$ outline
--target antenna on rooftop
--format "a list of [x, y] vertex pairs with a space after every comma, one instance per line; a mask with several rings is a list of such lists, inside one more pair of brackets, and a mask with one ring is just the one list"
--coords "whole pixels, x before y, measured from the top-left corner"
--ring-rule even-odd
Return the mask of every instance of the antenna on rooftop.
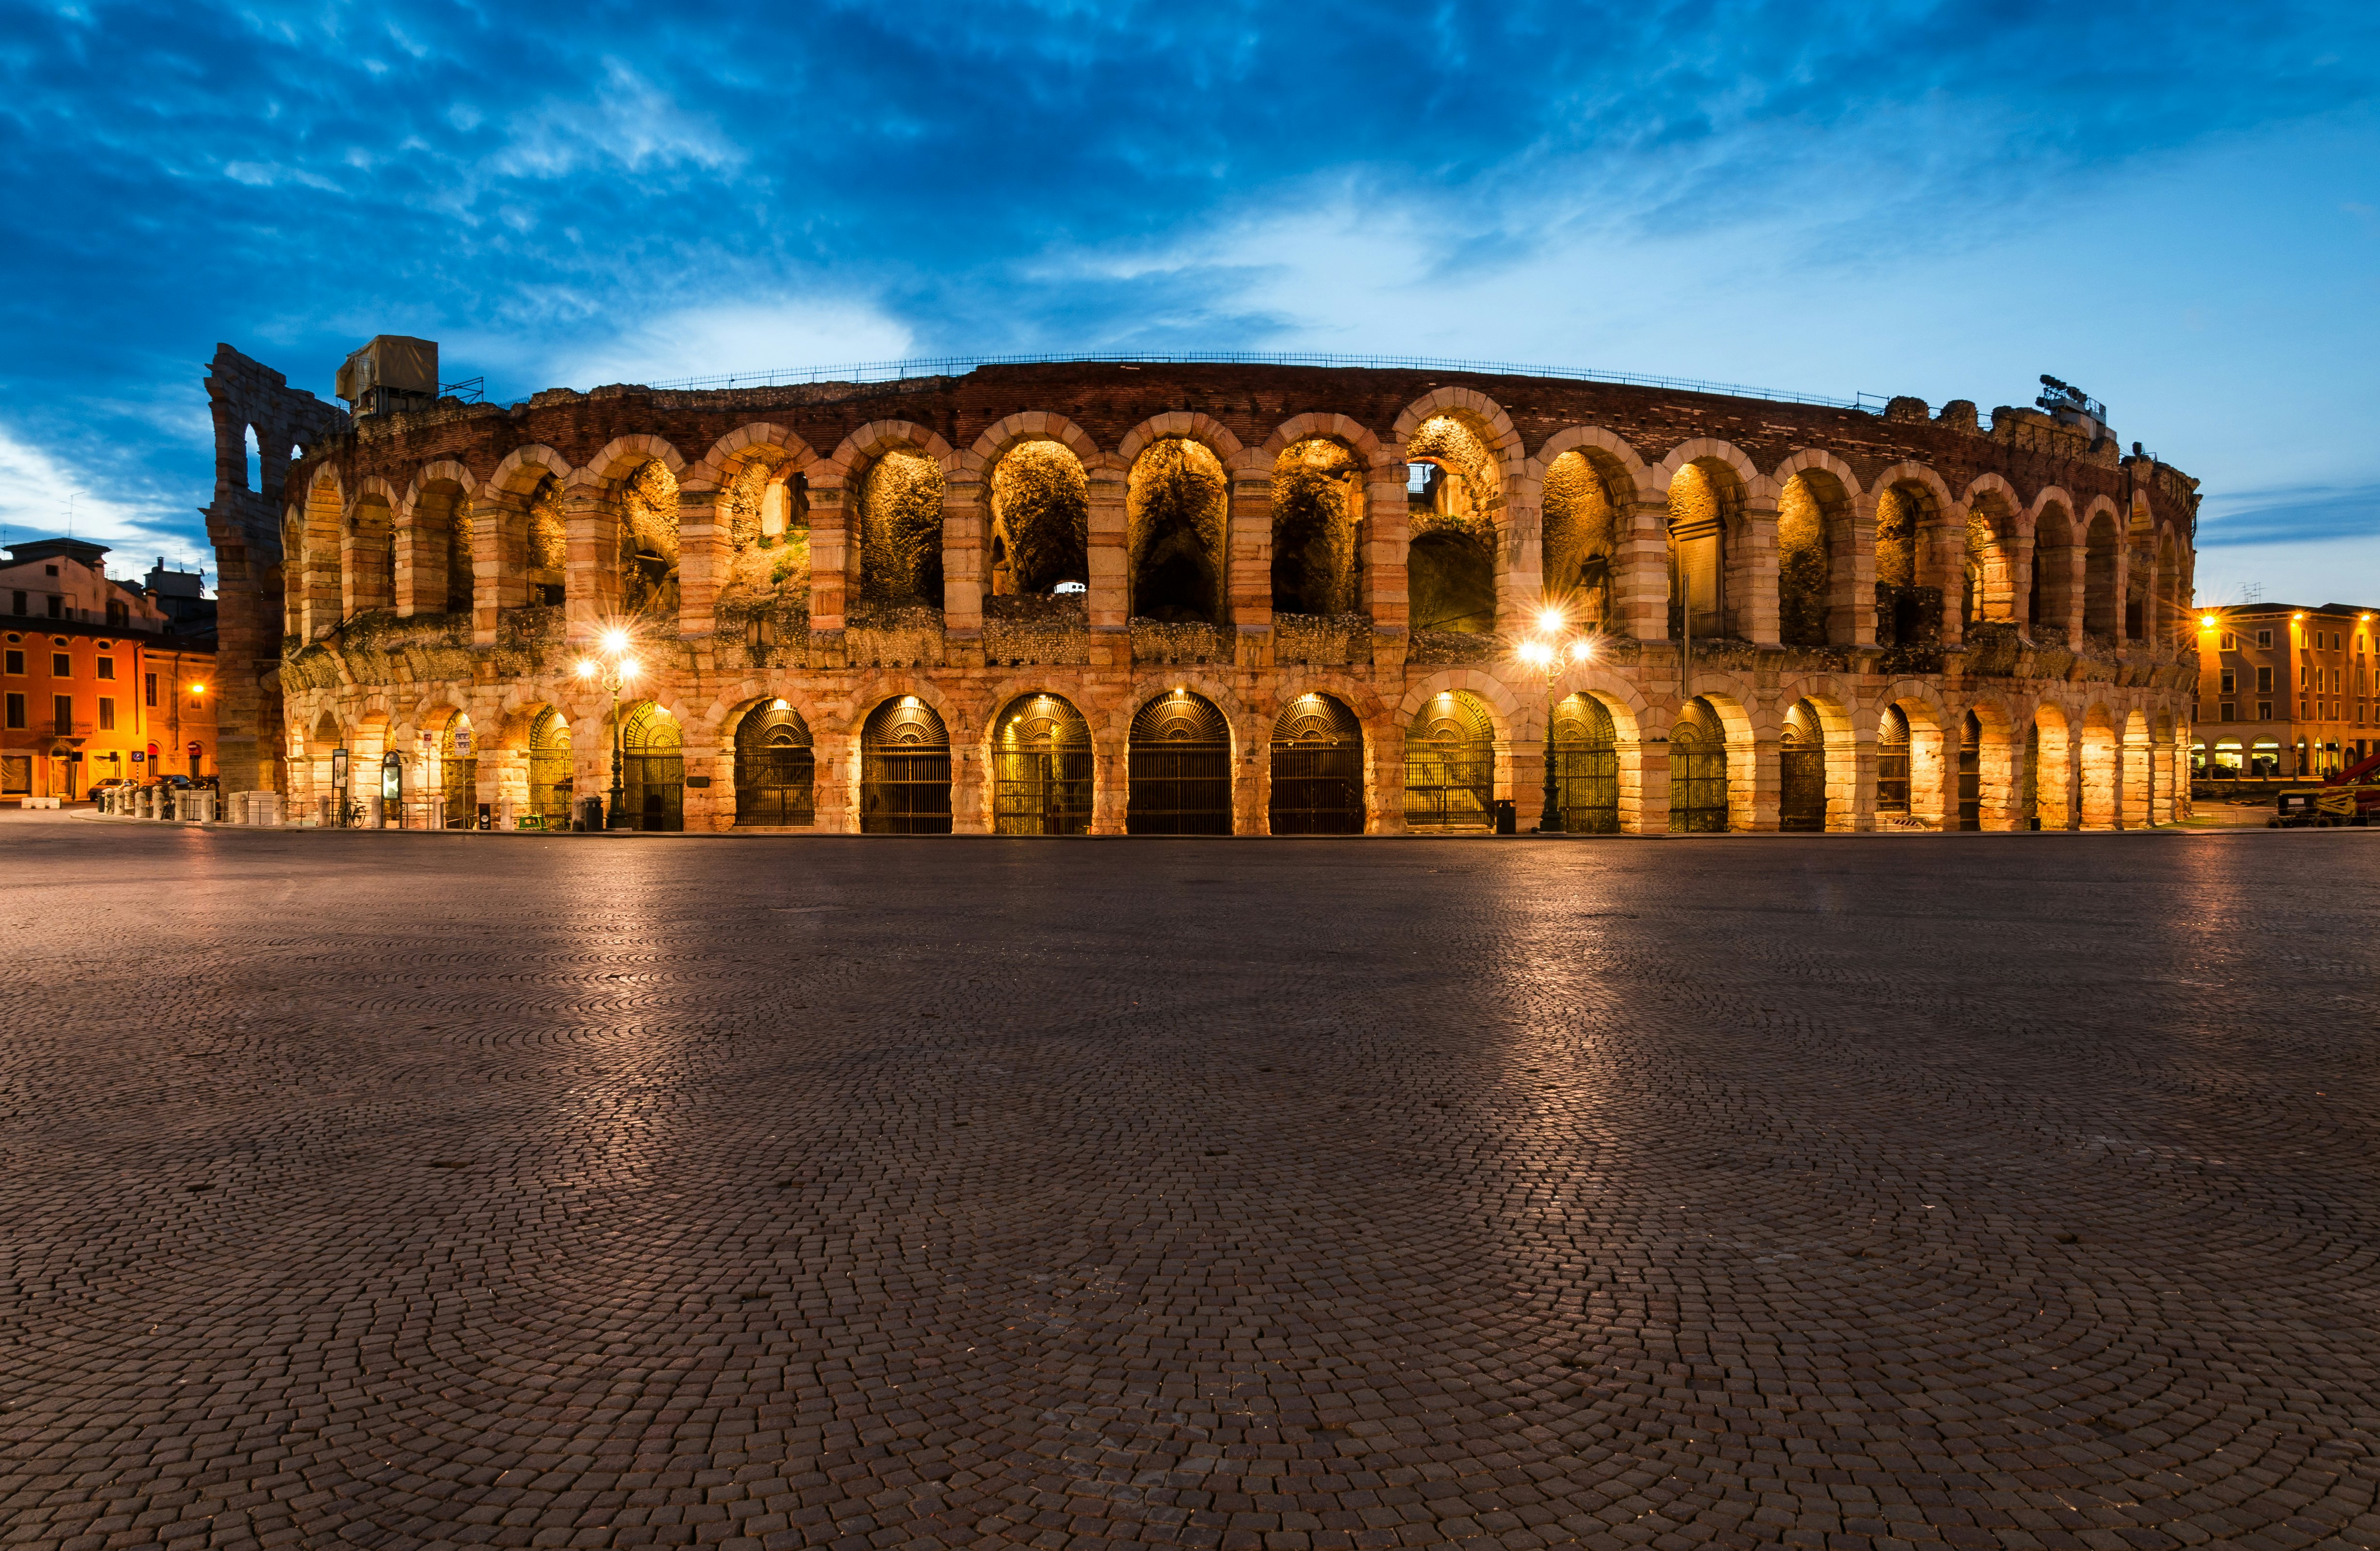
[[2251, 582], [2242, 584], [2241, 590], [2242, 601], [2248, 603], [2261, 603], [2263, 600], [2263, 587], [2261, 582]]

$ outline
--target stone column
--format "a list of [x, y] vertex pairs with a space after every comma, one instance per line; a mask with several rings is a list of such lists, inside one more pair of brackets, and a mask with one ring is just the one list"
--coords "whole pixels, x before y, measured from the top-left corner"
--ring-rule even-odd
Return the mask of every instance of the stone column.
[[[990, 830], [986, 761], [981, 729], [954, 715], [945, 722], [951, 739], [953, 832], [956, 834], [982, 834]], [[997, 715], [997, 707], [989, 714]]]
[[2040, 637], [2034, 634], [2034, 621], [2031, 616], [2032, 582], [2035, 554], [2035, 535], [2030, 527], [2021, 527], [2012, 517], [2010, 524], [2011, 535], [2007, 547], [2010, 593], [2010, 617], [2017, 623], [2023, 636], [2039, 644]]
[[1617, 608], [1623, 631], [1639, 641], [1669, 640], [1667, 617], [1670, 589], [1668, 542], [1669, 508], [1666, 499], [1633, 502], [1614, 511]]
[[811, 637], [811, 668], [844, 667], [844, 637], [848, 584], [847, 565], [850, 550], [845, 493], [839, 475], [813, 475], [809, 491], [810, 540], [809, 611]]
[[726, 568], [730, 535], [718, 504], [721, 493], [715, 489], [681, 487], [678, 492], [678, 515], [680, 609], [677, 625], [682, 638], [710, 635], [716, 628], [716, 606]]
[[398, 617], [410, 617], [418, 613], [443, 613], [446, 589], [444, 534], [437, 534], [433, 542], [424, 534], [418, 504], [396, 518], [393, 533], [394, 557], [394, 595], [391, 604]]
[[1629, 773], [1626, 746], [1622, 745], [1621, 779], [1621, 822], [1628, 833], [1654, 835], [1669, 832], [1670, 800], [1670, 732], [1678, 718], [1675, 697], [1667, 695], [1651, 703], [1645, 716], [1644, 737], [1637, 747], [1634, 814], [1631, 819]]
[[[1374, 633], [1373, 662], [1382, 671], [1401, 669], [1405, 660], [1410, 630], [1408, 558], [1410, 534], [1407, 466], [1402, 454], [1389, 449], [1370, 471], [1366, 504], [1366, 536], [1363, 569], [1364, 594], [1360, 605], [1370, 618]], [[1398, 830], [1383, 832], [1402, 832], [1402, 800], [1395, 805]]]
[[1875, 499], [1872, 493], [1857, 497], [1848, 518], [1850, 555], [1830, 555], [1828, 638], [1831, 643], [1873, 647], [1876, 639], [1876, 533]]
[[563, 492], [565, 539], [565, 640], [587, 640], [606, 622], [616, 619], [623, 602], [618, 561], [618, 520], [609, 491], [599, 483], [573, 481]]
[[1498, 628], [1506, 630], [1524, 627], [1543, 606], [1545, 591], [1541, 504], [1516, 502], [1508, 503], [1498, 557]]
[[1734, 629], [1756, 645], [1773, 647], [1780, 643], [1779, 515], [1776, 496], [1771, 493], [1746, 496], [1741, 527], [1730, 533], [1726, 558], [1726, 586]]
[[[1104, 460], [1086, 467], [1087, 492], [1087, 613], [1090, 635], [1089, 660], [1092, 667], [1129, 667], [1131, 661], [1128, 633], [1130, 580], [1127, 539], [1128, 478], [1124, 470]], [[1117, 831], [1121, 831], [1121, 811], [1118, 807]]]
[[983, 598], [988, 590], [984, 547], [988, 524], [983, 505], [989, 493], [986, 485], [972, 478], [953, 478], [945, 481], [942, 508], [942, 545], [946, 660], [950, 666], [979, 666], [982, 661]]
[[[2068, 648], [2078, 650], [2082, 648], [2087, 625], [2087, 543], [2078, 542], [2066, 548], [2062, 552], [2068, 576], [2067, 595], [2063, 632]], [[2052, 562], [2056, 562], [2060, 551], [2052, 551]]]
[[[1730, 829], [1742, 827], [1754, 832], [1773, 833], [1779, 829], [1781, 800], [1781, 765], [1779, 742], [1777, 738], [1755, 736], [1740, 745], [1730, 734], [1729, 742]], [[1748, 773], [1748, 791], [1741, 783]]]
[[1227, 614], [1238, 636], [1235, 660], [1243, 667], [1264, 667], [1271, 661], [1272, 626], [1270, 568], [1272, 554], [1272, 482], [1269, 469], [1238, 467], [1231, 470], [1227, 542]]
[[528, 597], [528, 544], [527, 495], [516, 491], [489, 491], [472, 502], [473, 588], [472, 636], [475, 646], [492, 646], [498, 640], [502, 612], [524, 607]]
[[1372, 764], [1366, 794], [1366, 832], [1380, 835], [1399, 835], [1407, 832], [1404, 813], [1404, 754], [1405, 728], [1390, 719], [1376, 730], [1367, 730], [1366, 743]]
[[[1872, 832], [1876, 827], [1877, 750], [1874, 736], [1853, 740], [1852, 746], [1852, 770], [1851, 780], [1849, 813], [1842, 827], [1852, 832]], [[1830, 802], [1829, 829], [1836, 828], [1835, 816]], [[1834, 745], [1829, 741], [1830, 761]]]
[[1942, 593], [1938, 638], [1944, 647], [1959, 646], [1962, 640], [1963, 621], [1962, 596], [1964, 570], [1964, 538], [1968, 509], [1964, 503], [1954, 503], [1942, 515], [1921, 526], [1919, 539], [1932, 557], [1935, 583]]

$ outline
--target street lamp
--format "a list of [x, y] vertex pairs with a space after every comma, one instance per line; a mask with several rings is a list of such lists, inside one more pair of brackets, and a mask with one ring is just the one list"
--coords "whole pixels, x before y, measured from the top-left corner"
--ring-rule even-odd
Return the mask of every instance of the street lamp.
[[1547, 684], [1547, 718], [1544, 741], [1543, 807], [1535, 831], [1541, 835], [1563, 831], [1557, 781], [1554, 727], [1560, 677], [1569, 667], [1590, 659], [1595, 647], [1591, 635], [1573, 629], [1562, 610], [1549, 605], [1539, 612], [1533, 633], [1519, 644], [1516, 653], [1524, 663], [1545, 673]]
[[602, 827], [606, 830], [625, 830], [631, 827], [625, 809], [623, 772], [624, 733], [619, 717], [619, 693], [635, 676], [639, 665], [628, 653], [631, 643], [626, 631], [616, 628], [605, 631], [600, 638], [602, 659], [583, 658], [577, 664], [577, 673], [582, 680], [599, 681], [610, 694], [615, 742], [612, 753], [612, 778], [609, 806]]

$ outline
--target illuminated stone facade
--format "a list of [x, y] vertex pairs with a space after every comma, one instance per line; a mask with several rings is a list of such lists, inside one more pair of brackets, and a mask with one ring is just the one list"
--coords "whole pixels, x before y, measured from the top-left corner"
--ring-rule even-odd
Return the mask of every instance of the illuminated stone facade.
[[[1560, 697], [1564, 806], [1577, 830], [2145, 827], [2184, 806], [2196, 657], [2190, 615], [2194, 480], [2047, 414], [1896, 400], [1886, 413], [1567, 380], [1415, 370], [1094, 362], [983, 368], [963, 376], [705, 392], [608, 388], [346, 420], [225, 347], [213, 368], [224, 474], [210, 520], [222, 563], [225, 654], [257, 663], [251, 693], [225, 696], [225, 786], [282, 789], [304, 813], [325, 793], [334, 747], [362, 767], [398, 751], [409, 794], [464, 814], [566, 816], [610, 782], [609, 697], [577, 670], [612, 627], [630, 629], [639, 673], [626, 695], [633, 814], [684, 828], [933, 829], [936, 739], [948, 740], [947, 826], [956, 831], [1472, 828], [1507, 797], [1534, 824], [1549, 705]], [[1512, 649], [1548, 600], [1597, 643], [1554, 691]], [[249, 406], [305, 448], [245, 489], [239, 435]]]

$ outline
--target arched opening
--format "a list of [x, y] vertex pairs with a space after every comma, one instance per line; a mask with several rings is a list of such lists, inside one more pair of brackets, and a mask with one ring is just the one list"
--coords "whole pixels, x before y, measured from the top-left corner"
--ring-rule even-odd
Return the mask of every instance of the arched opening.
[[1585, 694], [1572, 694], [1557, 705], [1553, 721], [1559, 812], [1564, 832], [1609, 834], [1621, 832], [1618, 739], [1611, 712], [1599, 699]]
[[2112, 641], [2118, 637], [2123, 626], [2121, 590], [2119, 584], [2119, 538], [2114, 517], [2103, 511], [2091, 518], [2086, 531], [2084, 624], [2086, 632]]
[[532, 723], [528, 739], [528, 818], [536, 821], [527, 827], [565, 830], [570, 825], [575, 789], [571, 735], [566, 721], [554, 709], [547, 708], [539, 710]]
[[805, 720], [783, 699], [776, 699], [749, 709], [737, 725], [735, 746], [735, 824], [740, 827], [812, 827], [815, 822], [815, 758], [813, 738]]
[[2043, 807], [2040, 784], [2042, 777], [2042, 743], [2039, 725], [2036, 721], [2027, 725], [2020, 781], [2018, 818], [2021, 828], [2029, 830], [2041, 830]]
[[255, 493], [262, 490], [262, 477], [261, 455], [259, 435], [253, 424], [244, 427], [244, 490]]
[[713, 610], [718, 630], [743, 637], [748, 659], [756, 667], [770, 661], [769, 653], [780, 641], [801, 641], [807, 635], [810, 580], [810, 512], [807, 476], [791, 470], [790, 460], [778, 449], [751, 449], [722, 486], [717, 509], [726, 535], [728, 552]]
[[358, 497], [346, 519], [346, 531], [340, 552], [343, 585], [341, 617], [345, 619], [365, 612], [395, 608], [394, 517], [386, 500], [375, 491]]
[[1312, 437], [1287, 447], [1276, 461], [1272, 489], [1271, 607], [1275, 613], [1324, 616], [1355, 612], [1360, 594], [1359, 568], [1366, 513], [1365, 468], [1347, 448], [1332, 441]]
[[865, 834], [950, 834], [952, 830], [950, 742], [945, 725], [935, 710], [915, 696], [904, 696], [880, 705], [862, 725], [861, 832]]
[[1881, 491], [1877, 497], [1876, 538], [1876, 639], [1879, 646], [1904, 647], [1933, 645], [1939, 641], [1942, 599], [1941, 587], [1934, 582], [1925, 550], [1925, 534], [1936, 513], [1935, 496], [1921, 482], [1903, 481]]
[[1432, 697], [1420, 710], [1406, 738], [1404, 813], [1408, 830], [1431, 831], [1491, 830], [1494, 825], [1495, 734], [1493, 720], [1485, 703], [1465, 691], [1446, 691]]
[[2032, 640], [2038, 645], [2067, 644], [2076, 600], [2073, 573], [2074, 533], [2070, 515], [2062, 505], [2053, 503], [2044, 507], [2036, 524], [2027, 616]]
[[1905, 712], [1898, 706], [1887, 706], [1880, 721], [1876, 744], [1876, 810], [1880, 818], [1907, 818], [1912, 811], [1912, 779], [1911, 728]]
[[2076, 827], [2069, 733], [2063, 712], [2055, 705], [2044, 704], [2036, 709], [2032, 724], [2029, 743], [2035, 769], [2032, 782], [2034, 800], [2034, 816], [2040, 829], [2067, 830]]
[[1972, 709], [1961, 719], [1958, 747], [1956, 780], [1956, 828], [1961, 831], [1980, 830], [1982, 806], [1982, 768], [1981, 763], [1982, 722]]
[[684, 765], [681, 730], [674, 718], [654, 702], [646, 701], [625, 709], [618, 737], [626, 823], [613, 820], [613, 825], [650, 832], [683, 830]]
[[943, 597], [942, 526], [943, 476], [937, 461], [913, 449], [898, 448], [884, 453], [868, 470], [860, 485], [858, 521], [859, 598], [863, 602], [886, 607], [941, 607]]
[[619, 485], [616, 567], [622, 612], [673, 628], [676, 623], [680, 604], [678, 489], [675, 478], [659, 459], [648, 459], [632, 470]]
[[1616, 564], [1617, 468], [1574, 450], [1560, 454], [1548, 467], [1542, 490], [1542, 572], [1547, 600], [1563, 609], [1574, 625], [1592, 630], [1616, 631], [1619, 624]]
[[1177, 689], [1143, 706], [1130, 727], [1126, 831], [1135, 834], [1232, 834], [1232, 761], [1228, 723], [1215, 705], [1187, 689]]
[[1494, 633], [1497, 622], [1495, 563], [1502, 494], [1496, 459], [1476, 428], [1454, 415], [1438, 415], [1419, 425], [1408, 442], [1408, 588], [1410, 625], [1414, 631], [1475, 635]]
[[1088, 491], [1087, 474], [1074, 453], [1058, 441], [1041, 440], [1022, 442], [1006, 453], [992, 468], [990, 480], [991, 523], [990, 594], [994, 597], [1050, 595], [1061, 584], [1088, 585]]
[[1740, 483], [1734, 469], [1711, 459], [1684, 465], [1672, 478], [1669, 491], [1670, 638], [1689, 627], [1695, 640], [1739, 635], [1733, 616], [1736, 600], [1730, 595], [1730, 543], [1742, 507]]
[[1288, 704], [1276, 721], [1271, 738], [1268, 830], [1274, 835], [1363, 833], [1366, 826], [1361, 726], [1352, 710], [1333, 697], [1311, 692]]
[[559, 608], [565, 603], [567, 571], [567, 530], [561, 486], [557, 478], [547, 472], [532, 488], [527, 504], [526, 558], [528, 564], [528, 605]]
[[1005, 835], [1063, 836], [1087, 834], [1092, 814], [1094, 761], [1091, 735], [1086, 720], [1068, 700], [1051, 694], [1037, 693], [1014, 699], [1000, 715], [993, 737], [994, 794], [993, 832]]
[[1131, 570], [1130, 615], [1159, 623], [1220, 624], [1227, 615], [1224, 587], [1229, 485], [1221, 464], [1207, 446], [1184, 438], [1167, 438], [1151, 443], [1134, 463], [1127, 487], [1127, 551]]
[[[2149, 720], [2141, 710], [2128, 712], [2122, 732], [2121, 819], [2125, 829], [2145, 829], [2153, 823], [2154, 803], [2153, 747]], [[2336, 744], [2326, 745], [2323, 773], [2334, 772], [2338, 767]]]
[[1833, 595], [1833, 561], [1836, 530], [1844, 526], [1845, 501], [1840, 484], [1830, 476], [1803, 470], [1789, 479], [1779, 492], [1778, 515], [1779, 640], [1786, 646], [1820, 647], [1837, 640]]
[[438, 738], [439, 779], [445, 828], [455, 829], [472, 828], [476, 823], [478, 757], [469, 717], [458, 711], [448, 718]]
[[1779, 744], [1780, 775], [1779, 830], [1791, 832], [1818, 832], [1827, 829], [1827, 749], [1824, 731], [1815, 707], [1806, 699], [1795, 702], [1787, 711]]
[[472, 549], [472, 519], [468, 501], [458, 483], [448, 479], [430, 482], [416, 496], [409, 525], [410, 596], [399, 596], [400, 614], [467, 614], [472, 610], [474, 598], [474, 560]]
[[1670, 828], [1672, 832], [1725, 832], [1729, 827], [1728, 755], [1723, 726], [1713, 706], [1699, 697], [1689, 702], [1671, 730], [1670, 749]]

